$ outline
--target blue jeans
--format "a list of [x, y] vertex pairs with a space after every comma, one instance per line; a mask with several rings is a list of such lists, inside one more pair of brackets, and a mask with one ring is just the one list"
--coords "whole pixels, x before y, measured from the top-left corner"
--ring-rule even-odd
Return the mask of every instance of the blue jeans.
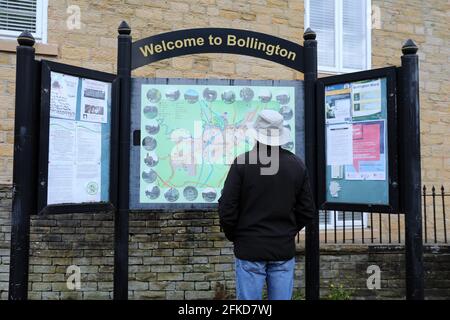
[[267, 284], [268, 300], [291, 300], [292, 296], [294, 280], [295, 258], [285, 261], [260, 261], [256, 262], [244, 260], [236, 258], [235, 264], [236, 278], [236, 295], [238, 300], [261, 300], [264, 284]]

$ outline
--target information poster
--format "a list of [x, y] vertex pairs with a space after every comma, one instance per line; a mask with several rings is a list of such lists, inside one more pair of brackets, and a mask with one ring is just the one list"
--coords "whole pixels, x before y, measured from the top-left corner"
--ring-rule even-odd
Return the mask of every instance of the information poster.
[[388, 166], [387, 133], [387, 95], [386, 78], [325, 86], [326, 170], [326, 202], [377, 204], [384, 205], [389, 203]]
[[110, 124], [111, 88], [110, 83], [96, 81], [67, 75], [51, 71], [50, 108], [48, 170], [47, 205], [55, 204], [84, 203], [108, 201], [109, 197], [109, 168], [110, 164], [109, 145], [111, 130]]
[[268, 86], [210, 85], [176, 85], [140, 84], [140, 123], [141, 139], [140, 143], [139, 204], [200, 204], [217, 203], [221, 193], [230, 165], [236, 156], [252, 149], [255, 142], [248, 134], [247, 130], [255, 120], [258, 113], [264, 109], [272, 109], [278, 111], [283, 117], [285, 127], [291, 130], [293, 141], [282, 147], [296, 153], [295, 131], [296, 127], [296, 87]]

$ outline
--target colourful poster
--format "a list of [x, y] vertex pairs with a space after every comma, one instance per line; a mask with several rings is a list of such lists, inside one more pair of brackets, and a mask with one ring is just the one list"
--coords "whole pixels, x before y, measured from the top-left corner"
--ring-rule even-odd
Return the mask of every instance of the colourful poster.
[[274, 109], [284, 117], [284, 126], [292, 131], [293, 141], [283, 147], [295, 153], [295, 87], [195, 85], [170, 85], [142, 84], [140, 100], [141, 108], [140, 187], [139, 202], [143, 204], [160, 203], [216, 203], [219, 197], [230, 165], [237, 155], [253, 149], [254, 141], [246, 132], [255, 119], [258, 112], [264, 109]]
[[355, 124], [353, 126], [353, 166], [345, 166], [345, 178], [348, 180], [386, 180], [386, 160], [384, 150], [384, 121], [374, 121], [372, 122], [366, 122]]
[[326, 110], [326, 124], [340, 123], [352, 121], [351, 106], [351, 88], [348, 84], [334, 87], [333, 90], [326, 91], [326, 100], [325, 104]]
[[353, 125], [353, 165], [358, 172], [359, 170], [359, 161], [363, 160], [368, 161], [376, 161], [380, 159], [380, 123], [359, 123]]
[[381, 115], [381, 83], [380, 79], [376, 79], [378, 80], [366, 81], [352, 84], [351, 88], [352, 106], [353, 120], [361, 120], [379, 118]]
[[82, 83], [81, 104], [81, 119], [85, 121], [93, 122], [106, 123], [108, 122], [107, 117], [107, 110], [108, 84], [104, 82], [97, 81], [89, 79], [83, 79]]
[[370, 203], [383, 204], [388, 203], [389, 194], [388, 173], [387, 126], [387, 82], [385, 77], [367, 80], [329, 85], [325, 87], [325, 107], [326, 179], [325, 183], [327, 201], [345, 203]]

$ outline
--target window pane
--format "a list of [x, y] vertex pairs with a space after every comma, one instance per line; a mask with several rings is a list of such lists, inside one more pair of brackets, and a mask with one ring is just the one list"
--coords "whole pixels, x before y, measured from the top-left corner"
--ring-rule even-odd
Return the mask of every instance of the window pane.
[[366, 68], [366, 41], [367, 35], [366, 28], [366, 1], [360, 0], [343, 0], [343, 53], [343, 68], [364, 69]]
[[316, 32], [318, 44], [318, 64], [322, 67], [336, 67], [335, 58], [335, 0], [310, 0], [309, 4], [310, 8], [310, 17], [309, 15], [311, 29]]
[[36, 0], [0, 0], [0, 29], [10, 31], [22, 31], [27, 30], [31, 32], [36, 32], [36, 7], [37, 5]]
[[323, 210], [319, 211], [319, 224], [321, 225], [325, 225], [325, 222], [327, 225], [331, 224], [332, 220], [331, 222], [330, 212], [331, 213], [330, 211], [326, 211], [326, 218], [325, 215], [325, 211], [321, 211]]

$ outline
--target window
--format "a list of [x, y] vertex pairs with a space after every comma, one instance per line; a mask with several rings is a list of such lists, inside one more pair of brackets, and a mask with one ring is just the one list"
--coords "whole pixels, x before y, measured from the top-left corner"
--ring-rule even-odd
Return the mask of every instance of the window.
[[305, 26], [310, 28], [317, 33], [318, 49], [318, 67], [320, 71], [339, 73], [351, 72], [370, 69], [371, 65], [371, 0], [305, 0]]
[[355, 228], [367, 228], [367, 213], [354, 212], [352, 216], [352, 212], [345, 212], [345, 218], [344, 216], [344, 212], [340, 211], [319, 211], [319, 221], [320, 229], [326, 229], [330, 232], [336, 226], [337, 229], [341, 229], [345, 228], [346, 229], [354, 227]]
[[0, 0], [0, 38], [15, 39], [22, 31], [27, 30], [31, 32], [37, 41], [46, 43], [47, 39], [47, 12], [48, 0]]

